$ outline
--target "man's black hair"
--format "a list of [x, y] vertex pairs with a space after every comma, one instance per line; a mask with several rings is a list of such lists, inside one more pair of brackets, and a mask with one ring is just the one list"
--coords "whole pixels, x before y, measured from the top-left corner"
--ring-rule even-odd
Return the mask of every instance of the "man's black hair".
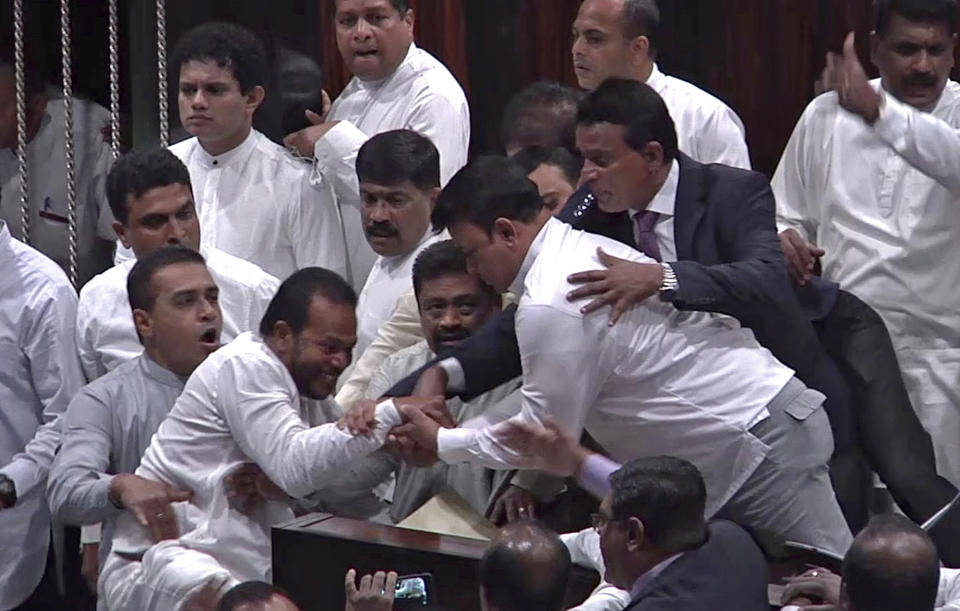
[[655, 0], [624, 0], [622, 16], [624, 38], [631, 40], [640, 36], [648, 37], [651, 58], [655, 58], [659, 43], [660, 11]]
[[332, 303], [355, 308], [357, 303], [357, 296], [352, 287], [340, 276], [329, 270], [317, 267], [308, 267], [296, 271], [283, 282], [268, 306], [259, 326], [260, 336], [267, 337], [271, 335], [277, 322], [282, 321], [286, 322], [294, 334], [298, 334], [308, 323], [310, 305], [314, 297], [321, 296]]
[[560, 169], [565, 179], [573, 186], [577, 186], [582, 168], [582, 159], [565, 148], [528, 147], [521, 150], [510, 158], [513, 162], [518, 164], [529, 174], [543, 164], [549, 165]]
[[151, 189], [176, 184], [184, 185], [192, 189], [189, 172], [185, 165], [167, 149], [160, 146], [133, 150], [119, 157], [113, 164], [108, 174], [106, 185], [108, 203], [115, 219], [126, 227], [129, 221], [129, 207], [128, 196], [138, 199]]
[[280, 587], [260, 581], [247, 581], [239, 584], [230, 589], [220, 600], [217, 607], [217, 611], [233, 611], [243, 605], [262, 603], [267, 603], [275, 594], [294, 602], [291, 596]]
[[659, 142], [662, 148], [665, 161], [671, 161], [676, 157], [678, 148], [675, 125], [663, 100], [649, 85], [630, 79], [612, 78], [605, 81], [596, 89], [588, 94], [580, 104], [577, 116], [578, 125], [590, 126], [601, 123], [608, 123], [626, 128], [624, 138], [629, 147], [639, 152], [650, 142]]
[[669, 456], [660, 456], [636, 459], [628, 462], [610, 476], [612, 491], [612, 518], [619, 520], [638, 518], [644, 524], [644, 534], [656, 548], [665, 553], [674, 554], [697, 548], [706, 541], [707, 531], [704, 515], [706, 498], [705, 484], [699, 470], [687, 460]]
[[186, 32], [179, 41], [172, 56], [171, 67], [171, 75], [178, 80], [182, 66], [189, 61], [213, 62], [222, 68], [230, 71], [238, 82], [241, 93], [247, 93], [256, 86], [265, 86], [268, 71], [265, 47], [252, 32], [236, 24], [223, 22], [210, 22], [198, 26]]
[[[470, 275], [465, 254], [450, 240], [444, 240], [433, 244], [426, 248], [416, 257], [412, 271], [414, 292], [418, 302], [420, 298], [420, 290], [423, 282], [447, 276], [462, 275]], [[498, 295], [494, 289], [476, 277], [486, 297], [493, 301], [497, 299]]]
[[582, 92], [557, 82], [549, 81], [539, 81], [526, 87], [511, 97], [505, 108], [501, 124], [501, 143], [505, 149], [538, 146], [553, 148], [562, 147], [572, 151], [576, 150], [575, 134], [577, 105], [582, 97]]
[[488, 155], [479, 157], [457, 172], [439, 196], [431, 218], [434, 229], [439, 231], [457, 222], [466, 221], [490, 233], [496, 219], [501, 217], [523, 222], [532, 221], [542, 209], [543, 203], [536, 186], [528, 177], [523, 168], [504, 157]]
[[157, 272], [169, 266], [184, 263], [191, 263], [205, 265], [205, 261], [202, 255], [193, 250], [178, 246], [171, 246], [161, 248], [145, 256], [138, 258], [127, 277], [127, 292], [131, 311], [139, 309], [149, 312], [155, 304], [157, 295], [151, 288], [151, 282]]
[[356, 169], [359, 182], [369, 182], [381, 185], [398, 185], [409, 180], [413, 185], [422, 191], [440, 187], [440, 158], [436, 147], [429, 139], [411, 130], [399, 129], [380, 133], [371, 138], [360, 148], [356, 161]]
[[[865, 528], [860, 532], [847, 552], [843, 562], [843, 580], [853, 609], [857, 611], [933, 611], [936, 600], [939, 582], [939, 560], [935, 546], [925, 531], [905, 517], [894, 514], [875, 516]], [[917, 553], [914, 557], [904, 557], [903, 550], [908, 539], [913, 539], [916, 545], [908, 547]]]
[[874, 31], [881, 37], [888, 33], [890, 21], [895, 13], [912, 22], [943, 23], [950, 34], [957, 33], [958, 11], [957, 0], [874, 0], [873, 4], [874, 18]]
[[539, 522], [527, 520], [508, 524], [501, 530], [484, 553], [479, 566], [479, 581], [489, 606], [494, 607], [501, 611], [560, 611], [563, 607], [570, 570], [571, 560], [569, 552], [557, 534]]

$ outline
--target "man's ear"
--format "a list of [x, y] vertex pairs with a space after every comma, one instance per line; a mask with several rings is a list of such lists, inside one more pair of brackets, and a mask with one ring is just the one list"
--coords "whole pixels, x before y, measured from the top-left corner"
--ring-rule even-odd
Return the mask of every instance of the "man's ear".
[[258, 85], [250, 89], [250, 90], [246, 95], [246, 107], [250, 110], [251, 114], [257, 110], [262, 103], [265, 97], [265, 90], [262, 86]]
[[113, 228], [118, 238], [125, 248], [132, 249], [131, 245], [126, 235], [126, 228], [123, 224], [118, 221], [114, 221], [112, 224], [112, 228]]
[[506, 244], [511, 245], [516, 242], [518, 235], [517, 227], [513, 221], [503, 217], [495, 219], [491, 234], [500, 237]]
[[646, 547], [645, 534], [645, 527], [643, 523], [639, 518], [632, 517], [627, 520], [628, 535], [627, 533], [627, 547], [630, 552], [636, 552]]
[[635, 64], [639, 65], [650, 61], [650, 39], [646, 36], [640, 36], [633, 38], [630, 44], [630, 48], [632, 52], [632, 56]]
[[879, 68], [878, 61], [878, 49], [880, 41], [880, 37], [876, 31], [871, 31], [869, 36], [870, 58], [871, 62], [874, 66]]
[[141, 309], [135, 309], [133, 312], [133, 317], [135, 328], [141, 340], [153, 337], [152, 321], [148, 312]]
[[401, 16], [401, 20], [412, 30], [414, 29], [415, 25], [415, 14], [413, 9], [408, 9], [405, 14]]
[[660, 142], [652, 141], [646, 144], [640, 153], [645, 162], [650, 166], [650, 170], [652, 171], [664, 165], [665, 161], [664, 149]]
[[436, 203], [442, 190], [440, 187], [435, 187], [429, 190], [429, 206], [431, 214], [435, 208]]

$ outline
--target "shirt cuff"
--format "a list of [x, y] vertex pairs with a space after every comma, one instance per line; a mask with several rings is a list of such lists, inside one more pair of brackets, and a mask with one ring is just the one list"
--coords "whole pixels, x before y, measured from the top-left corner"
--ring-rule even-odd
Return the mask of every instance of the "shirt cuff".
[[451, 429], [447, 428], [440, 428], [437, 433], [437, 453], [439, 459], [448, 464], [456, 464], [470, 461], [471, 455], [469, 451], [470, 447], [474, 444], [476, 436], [480, 432], [473, 429], [455, 428]]
[[388, 398], [377, 405], [375, 411], [375, 417], [378, 424], [377, 428], [381, 428], [387, 430], [391, 429], [402, 424], [403, 420], [393, 400]]
[[20, 503], [25, 497], [29, 495], [38, 484], [41, 479], [36, 466], [30, 462], [25, 460], [15, 460], [0, 470], [0, 474], [7, 476], [13, 482], [17, 498], [17, 503]]
[[465, 376], [461, 363], [455, 357], [448, 357], [438, 362], [437, 365], [444, 370], [447, 376], [447, 384], [446, 389], [448, 393], [454, 394], [462, 392], [466, 389]]
[[102, 527], [100, 522], [95, 524], [85, 525], [81, 526], [80, 542], [81, 546], [95, 544], [99, 544], [102, 539]]
[[905, 135], [909, 133], [910, 125], [910, 116], [912, 112], [916, 112], [906, 105], [881, 90], [882, 99], [878, 117], [873, 126], [874, 132], [884, 141], [895, 148], [902, 147]]
[[364, 132], [349, 122], [341, 120], [316, 142], [314, 152], [317, 161], [320, 165], [320, 173], [327, 166], [334, 166], [338, 163], [343, 164], [345, 158], [359, 149], [368, 138]]
[[578, 479], [578, 481], [584, 489], [597, 497], [603, 498], [610, 490], [611, 486], [609, 480], [610, 475], [615, 471], [620, 468], [621, 465], [600, 454], [592, 454], [584, 460]]

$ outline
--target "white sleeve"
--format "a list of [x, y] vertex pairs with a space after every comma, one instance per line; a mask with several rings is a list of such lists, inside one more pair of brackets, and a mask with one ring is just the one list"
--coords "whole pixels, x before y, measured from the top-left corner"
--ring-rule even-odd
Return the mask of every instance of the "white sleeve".
[[940, 580], [936, 602], [936, 611], [960, 611], [960, 570], [945, 568], [940, 568]]
[[[575, 533], [560, 534], [560, 538], [570, 552], [572, 562], [580, 566], [597, 571], [602, 577], [606, 571], [599, 544], [599, 536], [593, 528], [588, 528]], [[630, 593], [602, 580], [586, 600], [578, 606], [572, 608], [571, 611], [620, 611], [628, 606], [630, 602]]]
[[819, 205], [820, 195], [816, 188], [818, 183], [817, 168], [829, 163], [824, 147], [817, 156], [817, 146], [823, 146], [823, 142], [817, 142], [816, 125], [818, 118], [812, 110], [815, 101], [804, 113], [798, 122], [788, 142], [771, 182], [771, 186], [776, 200], [776, 216], [778, 231], [793, 229], [809, 241], [816, 243], [819, 220]]
[[288, 223], [295, 265], [298, 270], [309, 266], [318, 266], [331, 270], [349, 281], [351, 280], [347, 273], [347, 254], [348, 246], [345, 240], [355, 236], [346, 236], [341, 224], [336, 202], [328, 186], [324, 184], [315, 184], [311, 181], [309, 172], [298, 171], [287, 178], [299, 181], [299, 190], [295, 190], [296, 201], [290, 202]]
[[884, 99], [879, 116], [873, 126], [874, 132], [912, 166], [939, 183], [945, 188], [955, 193], [960, 192], [960, 164], [956, 163], [960, 156], [960, 130], [929, 113], [922, 112], [897, 100], [889, 94], [883, 93]]
[[310, 428], [293, 407], [290, 395], [283, 390], [284, 381], [277, 376], [265, 375], [262, 369], [248, 367], [238, 359], [225, 362], [218, 379], [218, 403], [233, 437], [244, 453], [266, 473], [272, 481], [292, 497], [301, 498], [320, 488], [333, 472], [381, 447], [389, 430], [401, 423], [401, 418], [392, 401], [383, 402], [376, 407], [377, 425], [370, 436], [354, 436], [332, 423]]
[[13, 481], [18, 498], [24, 498], [39, 486], [42, 491], [61, 438], [62, 415], [75, 394], [83, 386], [83, 375], [77, 354], [75, 327], [77, 298], [71, 287], [63, 286], [37, 306], [36, 310], [23, 312], [25, 344], [21, 347], [29, 360], [32, 385], [43, 410], [39, 415], [40, 424], [33, 437], [19, 454], [15, 455], [0, 471]]
[[[97, 332], [92, 323], [96, 321], [96, 317], [90, 310], [89, 299], [81, 299], [78, 304], [76, 322], [76, 338], [78, 353], [85, 380], [90, 382], [104, 375], [107, 371], [96, 349], [95, 339]], [[83, 291], [80, 296], [83, 297]]]
[[[611, 355], [601, 333], [607, 334], [607, 327], [599, 334], [595, 325], [582, 318], [569, 315], [550, 306], [528, 306], [517, 309], [516, 328], [523, 369], [523, 384], [520, 390], [520, 413], [513, 417], [520, 422], [539, 423], [544, 416], [549, 415], [572, 436], [579, 438], [588, 413], [613, 367]], [[460, 429], [440, 429], [437, 440], [439, 457], [447, 463], [478, 462], [489, 468], [499, 469], [524, 467], [517, 455], [499, 442], [496, 433], [498, 424], [478, 430]]]
[[329, 130], [315, 145], [316, 170], [325, 182], [331, 185], [336, 201], [359, 208], [361, 204], [359, 192], [359, 183], [356, 173], [356, 160], [358, 152], [369, 136], [348, 121], [341, 120]]
[[716, 109], [706, 120], [703, 126], [703, 131], [696, 141], [698, 146], [696, 160], [702, 163], [717, 163], [749, 170], [751, 166], [748, 148], [745, 138], [745, 130], [739, 117], [728, 107], [723, 106]]

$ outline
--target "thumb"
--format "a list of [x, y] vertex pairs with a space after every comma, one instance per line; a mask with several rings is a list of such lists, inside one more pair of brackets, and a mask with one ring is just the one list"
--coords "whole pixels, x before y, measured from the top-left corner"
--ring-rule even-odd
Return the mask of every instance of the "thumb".
[[597, 247], [597, 254], [598, 258], [603, 265], [609, 268], [609, 267], [622, 260], [605, 252], [602, 247]]
[[355, 569], [352, 568], [347, 571], [345, 578], [345, 589], [347, 596], [348, 600], [357, 594], [357, 590], [355, 581], [356, 573]]
[[172, 489], [169, 493], [170, 501], [173, 502], [189, 501], [192, 497], [192, 491], [186, 490]]
[[421, 423], [428, 417], [420, 411], [420, 409], [412, 405], [407, 404], [400, 406], [400, 412], [405, 421], [415, 424]]
[[305, 110], [305, 115], [308, 120], [313, 125], [317, 125], [323, 123], [323, 118], [319, 115], [313, 111], [309, 109]]

